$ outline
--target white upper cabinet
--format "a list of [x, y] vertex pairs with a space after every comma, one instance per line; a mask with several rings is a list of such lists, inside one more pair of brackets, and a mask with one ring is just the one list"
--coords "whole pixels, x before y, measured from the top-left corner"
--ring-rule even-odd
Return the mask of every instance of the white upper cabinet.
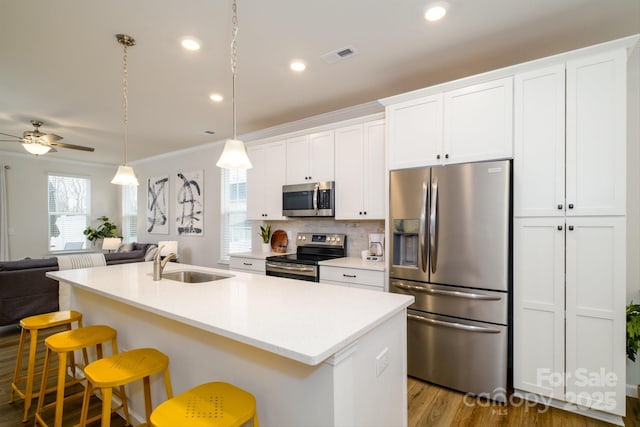
[[513, 153], [513, 77], [508, 77], [447, 92], [444, 95], [444, 138], [443, 163], [459, 163], [471, 161], [511, 158]]
[[286, 142], [286, 184], [296, 184], [312, 182], [329, 181], [334, 181], [334, 131], [326, 131], [289, 139]]
[[566, 118], [566, 202], [568, 215], [625, 215], [626, 179], [626, 95], [626, 49], [619, 49], [614, 51], [582, 59], [567, 62]]
[[335, 157], [336, 207], [335, 218], [340, 220], [345, 219], [384, 219], [384, 195], [385, 175], [384, 140], [385, 128], [384, 119], [343, 128], [335, 130]]
[[564, 216], [565, 200], [565, 71], [564, 64], [521, 74], [515, 76], [514, 111], [514, 216]]
[[282, 215], [282, 187], [285, 183], [285, 170], [282, 166], [282, 162], [286, 155], [286, 148], [285, 141], [247, 147], [248, 153], [251, 160], [253, 167], [247, 170], [247, 217], [251, 220], [282, 220], [287, 218]]
[[620, 50], [572, 61], [563, 64], [517, 75], [515, 79], [515, 113], [514, 216], [565, 216], [625, 215], [626, 182], [625, 117], [626, 58], [624, 48]]
[[388, 148], [389, 170], [438, 164], [442, 148], [442, 115], [443, 109], [442, 94], [390, 105], [386, 110], [389, 142]]
[[509, 158], [513, 158], [513, 78], [509, 77], [462, 88], [414, 100], [394, 104], [387, 107], [388, 145], [389, 170], [396, 169]]

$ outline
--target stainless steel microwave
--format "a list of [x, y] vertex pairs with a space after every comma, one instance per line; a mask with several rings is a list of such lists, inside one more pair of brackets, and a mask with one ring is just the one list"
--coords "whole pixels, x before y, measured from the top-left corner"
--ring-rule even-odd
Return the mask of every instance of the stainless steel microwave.
[[282, 202], [283, 206], [283, 215], [290, 217], [333, 217], [335, 214], [334, 202], [335, 198], [334, 181], [327, 181], [325, 182], [320, 182], [291, 185], [284, 185]]

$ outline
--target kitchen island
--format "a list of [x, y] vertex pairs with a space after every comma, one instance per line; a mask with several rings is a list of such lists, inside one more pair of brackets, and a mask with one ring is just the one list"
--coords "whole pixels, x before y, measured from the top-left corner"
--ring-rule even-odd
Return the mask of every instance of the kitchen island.
[[[152, 262], [50, 272], [48, 276], [71, 286], [71, 307], [84, 313], [84, 324], [107, 324], [117, 329], [120, 351], [142, 347], [155, 347], [169, 356], [172, 381], [176, 394], [206, 381], [227, 381], [255, 394], [261, 425], [268, 426], [407, 426], [406, 375], [406, 309], [413, 301], [413, 297], [368, 291], [266, 276], [172, 263], [168, 264], [164, 272], [194, 270], [228, 277], [221, 280], [201, 283], [185, 283], [167, 279], [152, 281]], [[145, 417], [140, 384], [136, 384], [129, 389], [132, 415], [140, 421]], [[166, 399], [161, 379], [152, 379], [153, 406]]]

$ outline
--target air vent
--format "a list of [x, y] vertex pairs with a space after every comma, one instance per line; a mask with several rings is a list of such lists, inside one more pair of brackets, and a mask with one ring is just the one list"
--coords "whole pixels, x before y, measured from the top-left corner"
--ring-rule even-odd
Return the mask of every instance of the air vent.
[[338, 61], [347, 59], [357, 55], [358, 52], [356, 50], [353, 46], [347, 46], [342, 48], [329, 52], [325, 54], [321, 55], [321, 59], [327, 63], [332, 64]]

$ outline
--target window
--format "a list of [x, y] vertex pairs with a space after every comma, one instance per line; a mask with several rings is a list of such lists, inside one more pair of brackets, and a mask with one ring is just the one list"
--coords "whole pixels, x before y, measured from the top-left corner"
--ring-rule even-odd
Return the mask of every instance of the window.
[[246, 170], [229, 170], [225, 169], [221, 171], [222, 177], [222, 189], [221, 193], [222, 197], [221, 203], [222, 209], [222, 239], [221, 258], [224, 260], [229, 260], [229, 253], [245, 252], [251, 250], [251, 225], [247, 219], [246, 188]]
[[122, 233], [123, 243], [137, 242], [137, 194], [138, 186], [122, 186]]
[[89, 225], [91, 183], [89, 178], [49, 174], [48, 179], [48, 204], [49, 226], [49, 251], [77, 250], [86, 248], [86, 239], [82, 232]]

